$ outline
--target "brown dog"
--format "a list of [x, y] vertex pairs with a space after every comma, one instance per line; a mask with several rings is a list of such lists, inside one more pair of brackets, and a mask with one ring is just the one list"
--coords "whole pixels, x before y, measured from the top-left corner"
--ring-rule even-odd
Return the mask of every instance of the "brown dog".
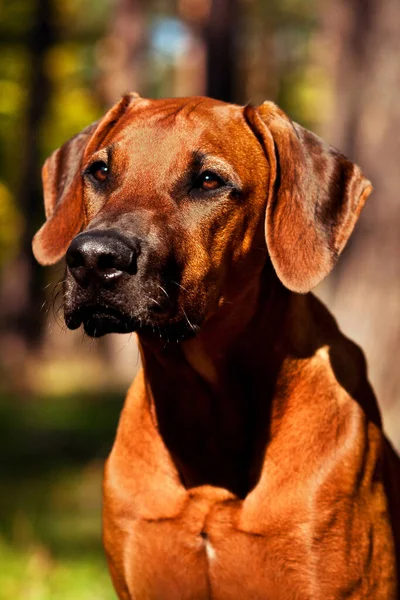
[[59, 149], [46, 162], [43, 173], [47, 221], [34, 238], [34, 253], [41, 264], [52, 264], [66, 254], [65, 317], [69, 328], [83, 327], [90, 336], [137, 330], [144, 367], [130, 389], [106, 471], [104, 493], [104, 541], [114, 584], [120, 599], [183, 600], [398, 599], [398, 570], [400, 530], [400, 469], [398, 460], [382, 432], [379, 411], [368, 381], [362, 351], [342, 335], [326, 309], [308, 292], [329, 273], [348, 239], [371, 187], [357, 166], [312, 134], [293, 122], [272, 103], [244, 108], [204, 98], [145, 100], [133, 94], [125, 96], [101, 121], [90, 126]]

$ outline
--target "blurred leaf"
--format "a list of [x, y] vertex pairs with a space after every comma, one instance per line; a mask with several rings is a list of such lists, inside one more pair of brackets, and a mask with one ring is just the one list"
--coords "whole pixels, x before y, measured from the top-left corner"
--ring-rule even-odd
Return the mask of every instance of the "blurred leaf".
[[0, 86], [2, 93], [0, 96], [0, 114], [10, 116], [21, 110], [25, 103], [26, 99], [26, 94], [21, 85], [18, 83], [8, 80], [0, 80]]
[[17, 209], [13, 198], [10, 192], [7, 188], [5, 184], [0, 181], [0, 268], [15, 254], [18, 248], [20, 235], [21, 235], [23, 220]]
[[35, 8], [35, 3], [30, 0], [15, 0], [11, 1], [3, 1], [0, 10], [0, 23], [2, 28], [9, 33], [20, 34], [28, 32], [31, 28], [33, 19], [33, 15]]
[[44, 152], [44, 156], [48, 155], [55, 149], [60, 146], [71, 137], [92, 122], [99, 118], [102, 112], [100, 107], [96, 102], [90, 90], [85, 87], [77, 85], [69, 85], [64, 81], [55, 91], [52, 98], [48, 117], [43, 125], [42, 133]]
[[37, 543], [28, 548], [17, 550], [0, 538], [0, 553], [1, 573], [0, 600], [14, 600], [19, 598], [27, 600], [115, 600], [116, 596], [113, 590], [104, 561], [94, 557], [80, 557], [67, 559], [61, 563], [51, 557], [46, 547]]
[[[20, 44], [13, 44], [5, 45], [3, 44], [1, 48], [0, 67], [0, 78], [3, 80], [11, 80], [17, 82], [20, 86], [23, 81], [28, 75], [30, 66], [29, 55], [26, 48], [25, 48]], [[3, 87], [1, 83], [0, 85], [2, 92], [2, 97], [8, 93]]]
[[54, 4], [56, 16], [56, 21], [59, 28], [64, 31], [69, 31], [73, 34], [86, 31], [102, 33], [104, 29], [104, 24], [107, 22], [112, 4], [112, 0], [55, 0]]

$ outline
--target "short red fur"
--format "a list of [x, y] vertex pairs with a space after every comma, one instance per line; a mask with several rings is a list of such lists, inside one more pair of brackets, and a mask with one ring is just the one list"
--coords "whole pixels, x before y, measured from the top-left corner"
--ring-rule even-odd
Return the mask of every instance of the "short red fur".
[[[47, 220], [34, 239], [34, 254], [43, 265], [59, 261], [79, 231], [122, 229], [132, 214], [140, 224], [142, 240], [156, 240], [160, 266], [172, 259], [181, 276], [177, 310], [188, 316], [201, 314], [195, 337], [168, 344], [146, 332], [138, 331], [143, 367], [129, 390], [104, 479], [104, 542], [113, 582], [120, 600], [267, 600], [399, 599], [398, 571], [400, 556], [400, 462], [383, 433], [378, 406], [368, 381], [362, 351], [341, 333], [331, 315], [309, 291], [330, 272], [351, 233], [371, 187], [358, 167], [316, 136], [296, 124], [272, 103], [243, 108], [199, 97], [151, 101], [129, 94], [105, 116], [58, 150], [44, 163], [43, 176]], [[216, 166], [232, 183], [229, 193], [210, 183], [215, 199], [187, 200], [178, 173], [184, 173], [191, 155]], [[105, 201], [83, 184], [83, 168], [106, 149], [112, 148], [116, 184]]]

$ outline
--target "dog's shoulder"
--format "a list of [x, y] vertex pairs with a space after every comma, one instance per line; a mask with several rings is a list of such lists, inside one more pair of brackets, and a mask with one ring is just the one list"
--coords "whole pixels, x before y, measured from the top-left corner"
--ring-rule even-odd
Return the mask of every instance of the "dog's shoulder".
[[367, 365], [364, 353], [358, 345], [343, 334], [333, 316], [324, 304], [312, 293], [305, 296], [295, 295], [292, 302], [291, 319], [288, 327], [290, 351], [298, 370], [298, 376], [293, 372], [293, 380], [297, 379], [305, 385], [308, 392], [312, 387], [317, 397], [323, 397], [332, 404], [336, 404], [336, 400], [363, 412], [367, 421], [371, 421], [381, 429], [381, 419], [377, 401], [368, 378]]

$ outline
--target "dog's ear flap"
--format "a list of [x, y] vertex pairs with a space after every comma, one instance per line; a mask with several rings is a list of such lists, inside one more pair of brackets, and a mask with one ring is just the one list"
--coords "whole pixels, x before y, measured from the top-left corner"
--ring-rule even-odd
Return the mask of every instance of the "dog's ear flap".
[[38, 262], [43, 265], [54, 264], [63, 257], [72, 239], [77, 235], [84, 225], [86, 220], [85, 209], [83, 202], [83, 187], [82, 168], [85, 157], [97, 149], [129, 107], [140, 96], [132, 93], [123, 97], [101, 120], [90, 125], [59, 148], [46, 161], [42, 170], [42, 175], [46, 221], [34, 237], [32, 245], [33, 253]]
[[92, 136], [97, 127], [97, 123], [93, 123], [54, 152], [46, 161], [42, 170], [42, 176], [46, 221], [34, 237], [32, 245], [33, 253], [38, 262], [43, 265], [53, 264], [62, 258], [71, 240], [80, 230], [84, 222], [84, 208], [82, 200], [82, 185], [80, 169], [82, 157], [88, 141]]
[[269, 254], [277, 275], [285, 286], [295, 292], [306, 293], [316, 286], [331, 270], [349, 238], [361, 210], [372, 189], [370, 182], [365, 179], [359, 168], [317, 136], [291, 121], [276, 105], [270, 102], [266, 102], [256, 109], [250, 106], [245, 107], [245, 118], [263, 146], [270, 166], [270, 176], [265, 223], [265, 235]]

